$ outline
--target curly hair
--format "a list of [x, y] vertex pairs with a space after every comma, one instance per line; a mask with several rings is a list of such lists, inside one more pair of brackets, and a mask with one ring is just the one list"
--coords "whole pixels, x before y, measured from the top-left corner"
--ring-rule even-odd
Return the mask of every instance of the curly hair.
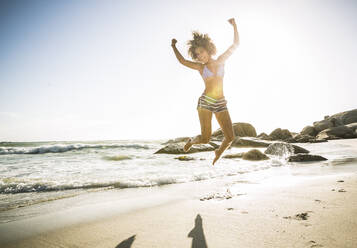
[[195, 51], [197, 47], [202, 47], [207, 51], [209, 55], [215, 55], [216, 53], [216, 47], [209, 36], [207, 35], [209, 34], [202, 34], [197, 31], [192, 31], [193, 37], [193, 39], [188, 41], [187, 44], [188, 46], [189, 44], [188, 54], [193, 58], [191, 59], [197, 60], [197, 55]]

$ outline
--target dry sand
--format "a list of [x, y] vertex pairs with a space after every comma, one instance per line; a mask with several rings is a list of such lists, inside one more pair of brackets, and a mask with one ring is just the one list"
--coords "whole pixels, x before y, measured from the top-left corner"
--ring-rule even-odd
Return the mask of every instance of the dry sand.
[[[18, 234], [21, 230], [6, 231], [6, 235], [18, 235], [18, 239], [7, 244], [0, 244], [1, 247], [34, 247], [38, 248], [67, 247], [105, 248], [142, 247], [235, 247], [339, 247], [350, 248], [357, 247], [357, 175], [356, 170], [348, 173], [340, 173], [323, 176], [285, 178], [284, 183], [276, 183], [278, 178], [272, 178], [258, 184], [235, 181], [225, 182], [226, 187], [232, 189], [231, 198], [227, 197], [222, 198], [209, 194], [214, 192], [207, 182], [199, 182], [194, 184], [176, 185], [171, 185], [164, 187], [163, 197], [179, 195], [193, 187], [189, 197], [173, 197], [172, 200], [155, 205], [134, 209], [120, 213], [110, 213], [106, 216], [98, 216], [90, 220], [86, 219], [47, 231], [25, 238]], [[98, 206], [98, 209], [91, 209], [92, 213], [100, 211], [112, 211]], [[60, 213], [54, 215], [52, 222], [61, 217]], [[225, 197], [230, 195], [223, 192], [218, 192]], [[27, 225], [36, 225], [29, 220]]]

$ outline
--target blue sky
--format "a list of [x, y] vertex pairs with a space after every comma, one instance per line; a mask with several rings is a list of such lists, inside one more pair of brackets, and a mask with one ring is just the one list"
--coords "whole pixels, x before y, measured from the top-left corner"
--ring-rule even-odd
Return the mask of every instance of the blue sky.
[[[240, 37], [240, 46], [226, 63], [224, 83], [224, 90], [230, 113], [233, 122], [248, 122], [254, 125], [258, 132], [269, 132], [278, 127], [298, 132], [305, 126], [327, 115], [356, 108], [357, 50], [357, 19], [356, 15], [357, 3], [353, 1], [182, 1], [40, 1], [0, 1], [0, 30], [1, 34], [0, 67], [0, 140], [19, 141], [52, 140], [133, 139], [169, 138], [199, 134], [200, 129], [196, 106], [198, 98], [204, 90], [204, 84], [198, 72], [185, 67], [178, 63], [170, 45], [172, 37], [178, 40], [177, 46], [182, 55], [189, 60], [186, 42], [190, 39], [192, 30], [208, 33], [216, 45], [219, 55], [233, 43], [233, 29], [227, 20], [233, 16], [236, 20]], [[213, 116], [213, 131], [220, 126]]]

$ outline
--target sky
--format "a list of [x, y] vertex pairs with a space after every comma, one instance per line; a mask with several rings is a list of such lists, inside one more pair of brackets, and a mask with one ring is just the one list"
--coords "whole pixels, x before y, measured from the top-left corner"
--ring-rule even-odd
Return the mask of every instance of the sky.
[[[1, 0], [0, 8], [0, 141], [110, 140], [133, 139], [166, 139], [200, 134], [200, 124], [196, 108], [198, 99], [204, 90], [204, 82], [198, 71], [186, 67], [178, 62], [171, 47], [171, 39], [176, 38], [179, 52], [189, 61], [187, 40], [192, 39], [192, 31], [196, 30], [209, 35], [217, 48], [216, 58], [233, 43], [233, 28], [228, 22], [228, 18], [235, 18], [240, 38], [240, 45], [225, 63], [224, 92], [232, 122], [247, 122], [254, 126], [258, 134], [264, 132], [268, 134], [276, 128], [288, 129], [293, 132], [300, 132], [304, 127], [335, 113], [357, 108], [357, 14], [357, 1], [319, 0], [301, 1], [219, 0], [188, 0], [118, 1], [65, 0], [61, 1], [31, 0]], [[213, 114], [212, 131], [220, 127]]]

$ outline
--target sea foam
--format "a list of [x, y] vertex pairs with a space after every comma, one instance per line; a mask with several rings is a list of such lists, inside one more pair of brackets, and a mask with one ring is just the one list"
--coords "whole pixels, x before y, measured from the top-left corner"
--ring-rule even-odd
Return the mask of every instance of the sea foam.
[[149, 146], [145, 145], [133, 144], [117, 145], [119, 144], [108, 144], [110, 145], [104, 144], [68, 144], [58, 144], [54, 145], [50, 145], [37, 147], [28, 148], [22, 147], [23, 148], [4, 147], [0, 147], [0, 155], [15, 154], [34, 154], [57, 153], [61, 153], [70, 151], [74, 150], [91, 149], [99, 149], [118, 148], [122, 148], [145, 149], [149, 149]]

